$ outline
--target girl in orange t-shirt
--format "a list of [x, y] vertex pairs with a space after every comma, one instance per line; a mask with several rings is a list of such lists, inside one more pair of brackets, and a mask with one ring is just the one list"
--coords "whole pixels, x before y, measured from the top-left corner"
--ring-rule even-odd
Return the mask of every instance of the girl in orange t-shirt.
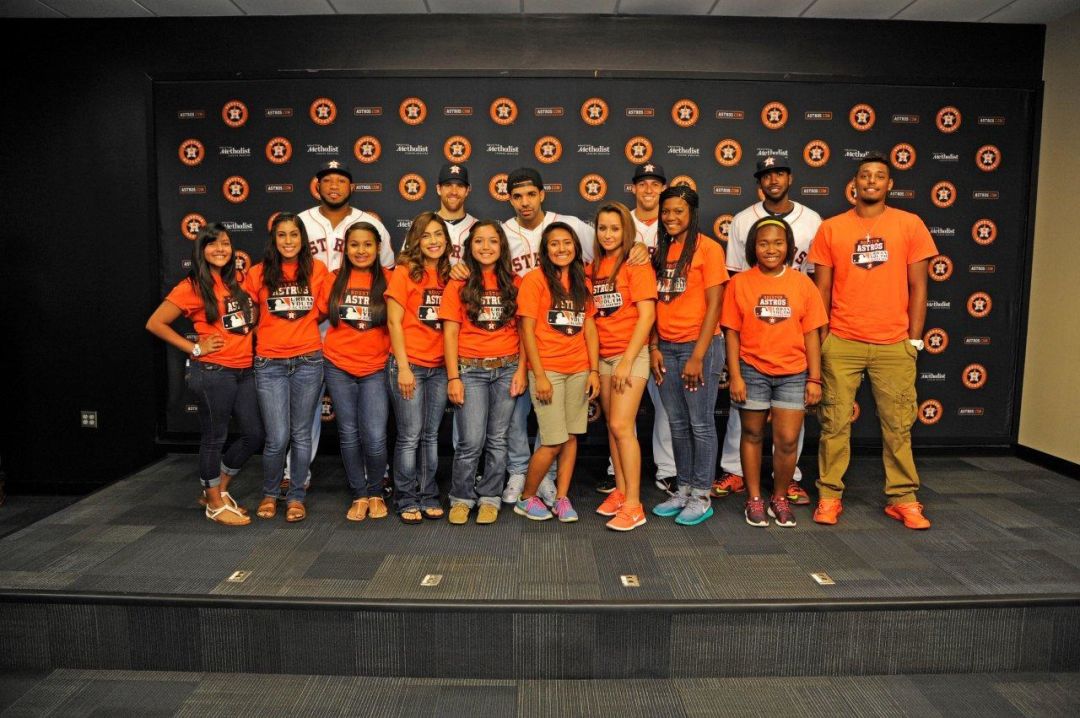
[[[151, 315], [146, 326], [149, 331], [191, 357], [188, 387], [199, 397], [198, 414], [201, 432], [199, 459], [199, 470], [208, 519], [224, 525], [245, 525], [251, 523], [247, 512], [237, 505], [227, 490], [230, 482], [251, 455], [263, 446], [263, 432], [252, 370], [252, 331], [255, 308], [251, 296], [237, 283], [237, 273], [231, 241], [223, 225], [215, 224], [201, 230], [194, 244], [192, 269]], [[194, 343], [169, 326], [182, 315], [190, 319], [198, 336]], [[223, 452], [231, 416], [236, 419], [242, 435]]]
[[543, 230], [539, 251], [541, 265], [524, 276], [518, 295], [519, 327], [529, 366], [531, 396], [538, 423], [540, 444], [530, 460], [524, 489], [513, 511], [534, 520], [549, 520], [553, 514], [535, 494], [540, 482], [554, 461], [558, 460], [554, 514], [563, 522], [577, 521], [578, 517], [567, 496], [576, 459], [576, 435], [587, 431], [588, 402], [599, 394], [599, 350], [590, 285], [585, 275], [580, 241], [572, 227], [564, 222], [553, 222]]
[[[248, 290], [258, 298], [260, 312], [254, 364], [258, 396], [267, 437], [263, 457], [263, 498], [257, 511], [259, 518], [274, 518], [287, 449], [293, 467], [307, 467], [310, 463], [312, 440], [312, 419], [322, 392], [324, 362], [318, 324], [321, 318], [316, 301], [329, 277], [325, 265], [311, 256], [305, 226], [295, 214], [281, 212], [273, 220], [263, 262], [251, 269], [245, 281]], [[286, 521], [295, 522], [305, 519], [306, 476], [304, 471], [292, 471], [286, 498]]]
[[697, 525], [712, 516], [710, 493], [718, 449], [714, 412], [720, 377], [724, 364], [724, 347], [718, 324], [722, 300], [721, 285], [728, 280], [723, 250], [713, 239], [698, 233], [698, 194], [687, 185], [666, 188], [661, 195], [661, 221], [654, 263], [657, 276], [658, 299], [656, 328], [650, 350], [652, 370], [668, 415], [677, 472], [678, 492], [652, 510], [656, 516], [673, 517], [680, 525]]
[[[721, 321], [726, 333], [731, 402], [739, 411], [742, 425], [740, 452], [748, 494], [744, 512], [746, 522], [753, 526], [767, 526], [771, 515], [779, 526], [790, 527], [796, 524], [786, 493], [794, 473], [799, 435], [803, 425], [806, 406], [816, 405], [821, 398], [820, 347], [817, 330], [827, 322], [823, 301], [811, 279], [790, 267], [796, 249], [792, 228], [782, 219], [768, 216], [757, 220], [749, 231], [746, 243], [748, 270], [740, 273], [727, 286]], [[773, 494], [767, 505], [761, 495], [761, 461], [766, 419], [771, 410], [773, 441]]]
[[443, 293], [449, 277], [449, 234], [444, 220], [433, 212], [423, 212], [414, 219], [409, 229], [386, 293], [391, 352], [386, 369], [397, 426], [394, 468], [395, 493], [398, 513], [403, 523], [418, 524], [425, 518], [440, 519], [445, 514], [440, 504], [435, 476], [438, 458], [437, 448], [438, 432], [447, 401], [447, 383], [441, 322], [439, 312]]
[[380, 263], [381, 235], [373, 224], [361, 221], [348, 226], [344, 235], [344, 263], [319, 297], [320, 312], [328, 316], [330, 325], [324, 338], [325, 380], [333, 401], [342, 458], [352, 499], [346, 518], [353, 521], [386, 517], [387, 509], [382, 493], [382, 479], [387, 466], [387, 424], [389, 416], [389, 395], [385, 369], [389, 353], [385, 292], [389, 276]]
[[[525, 363], [522, 357], [516, 319], [518, 278], [512, 269], [508, 242], [500, 222], [482, 219], [473, 225], [464, 243], [462, 260], [470, 269], [468, 279], [451, 281], [444, 294], [440, 314], [443, 324], [448, 399], [455, 407], [456, 442], [451, 483], [449, 521], [455, 524], [465, 523], [472, 508], [479, 503], [477, 523], [486, 524], [496, 521], [500, 506], [508, 453], [508, 428], [517, 400], [527, 387]], [[483, 475], [478, 480], [476, 472], [482, 452], [485, 456]]]
[[640, 501], [641, 452], [636, 433], [635, 421], [649, 374], [647, 345], [654, 321], [657, 292], [655, 274], [650, 264], [630, 265], [625, 263], [635, 239], [636, 230], [630, 210], [619, 202], [613, 202], [600, 207], [595, 218], [596, 235], [594, 251], [595, 260], [589, 268], [599, 343], [601, 404], [607, 423], [609, 448], [615, 475], [616, 487], [596, 510], [598, 514], [612, 518], [606, 525], [614, 530], [628, 531], [647, 522]]

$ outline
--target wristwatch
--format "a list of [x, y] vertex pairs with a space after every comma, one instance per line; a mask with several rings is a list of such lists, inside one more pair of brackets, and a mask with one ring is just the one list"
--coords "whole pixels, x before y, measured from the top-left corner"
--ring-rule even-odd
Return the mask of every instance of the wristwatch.
[[925, 345], [923, 339], [909, 339], [910, 344], [918, 351], [922, 351]]

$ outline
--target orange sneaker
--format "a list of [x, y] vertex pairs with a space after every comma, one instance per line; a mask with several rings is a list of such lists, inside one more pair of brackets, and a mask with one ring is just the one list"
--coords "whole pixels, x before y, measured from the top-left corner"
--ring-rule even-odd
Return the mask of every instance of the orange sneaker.
[[611, 529], [618, 531], [629, 531], [646, 523], [646, 517], [642, 505], [631, 507], [623, 506], [619, 509], [614, 518], [607, 522], [606, 526]]
[[719, 479], [714, 481], [712, 487], [712, 494], [717, 497], [721, 497], [726, 496], [731, 493], [741, 493], [745, 492], [745, 484], [742, 476], [730, 473], [726, 473]]
[[811, 501], [809, 496], [799, 483], [792, 481], [789, 485], [786, 495], [790, 503], [797, 505], [809, 505]]
[[917, 502], [910, 502], [901, 504], [891, 504], [885, 507], [885, 514], [890, 517], [903, 522], [906, 528], [919, 530], [930, 528], [931, 522], [923, 516], [922, 512], [923, 506]]
[[842, 513], [843, 509], [842, 504], [840, 499], [821, 498], [813, 515], [813, 519], [816, 523], [830, 525], [835, 525], [838, 521], [838, 516]]
[[600, 515], [610, 517], [615, 516], [625, 501], [625, 495], [617, 489], [608, 493], [605, 499], [595, 511]]

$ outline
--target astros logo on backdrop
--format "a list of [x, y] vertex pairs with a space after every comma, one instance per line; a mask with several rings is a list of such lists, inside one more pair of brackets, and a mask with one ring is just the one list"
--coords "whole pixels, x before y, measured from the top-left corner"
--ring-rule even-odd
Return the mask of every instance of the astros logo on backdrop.
[[267, 224], [267, 232], [271, 229], [274, 221], [281, 212], [279, 211], [275, 211], [268, 217]]
[[636, 136], [628, 140], [625, 146], [624, 154], [629, 161], [634, 164], [641, 164], [650, 160], [654, 150], [652, 142], [646, 137], [642, 136]]
[[943, 353], [948, 346], [949, 342], [948, 334], [942, 328], [931, 328], [925, 332], [923, 339], [927, 353], [935, 355]]
[[252, 264], [250, 255], [246, 252], [242, 250], [234, 250], [234, 262], [236, 270], [242, 273], [246, 271]]
[[942, 403], [935, 399], [927, 399], [920, 404], [918, 411], [918, 417], [920, 422], [925, 425], [934, 425], [940, 421], [944, 412]]
[[309, 191], [312, 196], [315, 200], [321, 200], [318, 189], [318, 179], [313, 176], [309, 184]]
[[449, 162], [458, 163], [466, 162], [470, 158], [472, 149], [471, 143], [465, 136], [459, 135], [455, 135], [448, 138], [444, 144], [444, 155]]
[[715, 219], [713, 226], [713, 231], [715, 236], [725, 242], [729, 241], [730, 237], [730, 230], [731, 224], [734, 218], [733, 214], [721, 214]]
[[321, 410], [320, 415], [322, 423], [328, 423], [334, 421], [336, 416], [331, 397], [328, 392], [322, 396], [321, 403]]
[[854, 180], [852, 179], [847, 184], [845, 188], [845, 196], [850, 204], [855, 205], [857, 200], [857, 191]]
[[250, 187], [246, 179], [238, 175], [227, 177], [222, 186], [224, 198], [231, 203], [238, 204], [244, 202], [248, 198], [250, 191]]
[[778, 130], [782, 128], [786, 125], [789, 116], [788, 111], [785, 105], [777, 101], [767, 103], [762, 109], [760, 115], [762, 124], [768, 129], [773, 130]]
[[803, 157], [806, 164], [813, 168], [818, 168], [823, 166], [829, 161], [830, 155], [830, 149], [827, 143], [823, 140], [812, 140], [805, 145], [803, 152]]
[[369, 135], [365, 135], [360, 137], [355, 141], [353, 149], [354, 155], [358, 161], [364, 164], [371, 164], [377, 162], [381, 155], [381, 143], [375, 136]]
[[609, 107], [605, 100], [598, 97], [594, 97], [586, 100], [581, 106], [580, 113], [582, 120], [589, 125], [594, 126], [598, 126], [604, 124], [608, 118], [609, 114]]
[[271, 163], [279, 165], [287, 163], [291, 159], [293, 152], [292, 144], [286, 137], [275, 137], [268, 141], [265, 150], [266, 157]]
[[509, 200], [509, 195], [507, 183], [508, 176], [507, 173], [499, 173], [491, 177], [488, 186], [490, 196], [497, 201], [504, 202]]
[[399, 116], [402, 121], [409, 125], [414, 126], [420, 125], [426, 119], [427, 113], [426, 105], [420, 98], [414, 97], [405, 98], [400, 104], [399, 109]]
[[984, 218], [976, 221], [973, 225], [971, 233], [972, 238], [977, 244], [985, 246], [992, 244], [997, 237], [998, 232], [996, 223], [989, 219]]
[[899, 143], [893, 147], [890, 153], [890, 162], [893, 167], [898, 170], [906, 170], [910, 169], [915, 165], [916, 159], [916, 150], [910, 143]]
[[491, 104], [489, 110], [489, 116], [495, 123], [504, 126], [512, 125], [518, 116], [518, 108], [515, 101], [507, 97], [501, 97], [494, 100]]
[[736, 139], [727, 138], [719, 141], [714, 149], [714, 157], [719, 164], [725, 167], [734, 167], [741, 161], [742, 155], [742, 150], [741, 145]]
[[869, 130], [874, 126], [876, 119], [876, 114], [872, 106], [864, 103], [859, 103], [852, 107], [849, 113], [849, 121], [852, 127], [859, 131], [865, 131]]
[[415, 173], [408, 173], [401, 178], [398, 185], [399, 191], [402, 197], [409, 201], [418, 201], [422, 199], [426, 191], [426, 183], [420, 175]]
[[556, 137], [551, 135], [547, 135], [538, 139], [534, 147], [534, 154], [537, 160], [545, 164], [552, 164], [556, 162], [561, 158], [563, 150], [561, 141]]
[[953, 263], [950, 258], [945, 255], [938, 255], [930, 260], [928, 264], [928, 274], [931, 279], [938, 282], [943, 282], [947, 280], [952, 276], [954, 268]]
[[335, 121], [337, 114], [336, 104], [330, 98], [321, 97], [314, 100], [311, 104], [309, 110], [310, 119], [316, 124], [322, 126], [329, 126]]
[[676, 125], [684, 128], [688, 128], [696, 124], [700, 116], [700, 111], [698, 105], [692, 100], [683, 98], [674, 103], [671, 112], [671, 116]]
[[670, 181], [669, 186], [677, 186], [681, 185], [688, 186], [696, 192], [697, 190], [697, 183], [691, 176], [683, 174], [675, 177]]
[[960, 111], [956, 108], [952, 106], [947, 106], [940, 109], [936, 116], [936, 123], [937, 129], [943, 133], [950, 134], [955, 132], [960, 128], [962, 119]]
[[947, 181], [942, 181], [935, 184], [931, 190], [931, 199], [934, 205], [940, 208], [947, 208], [952, 206], [955, 202], [957, 198], [957, 189], [955, 185]]
[[854, 423], [858, 420], [861, 415], [861, 407], [857, 401], [853, 401], [852, 410], [851, 422]]
[[189, 213], [182, 218], [180, 225], [182, 235], [189, 240], [194, 241], [197, 237], [198, 233], [207, 225], [207, 220], [203, 215], [196, 213]]
[[961, 375], [963, 385], [967, 388], [973, 390], [982, 388], [986, 383], [988, 378], [986, 369], [983, 365], [976, 363], [972, 363], [965, 367]]
[[984, 292], [976, 292], [968, 297], [966, 304], [968, 312], [973, 318], [984, 318], [989, 315], [992, 308], [992, 301], [990, 295]]
[[582, 197], [588, 201], [595, 202], [603, 199], [607, 191], [607, 181], [600, 175], [595, 173], [591, 173], [584, 176], [579, 184], [579, 192]]
[[198, 139], [187, 139], [180, 144], [178, 152], [180, 161], [185, 165], [192, 167], [196, 166], [202, 162], [205, 157], [205, 147]]
[[247, 106], [241, 100], [230, 100], [223, 106], [221, 114], [222, 119], [227, 126], [233, 128], [238, 128], [243, 126], [248, 120], [249, 114]]
[[1001, 152], [995, 145], [990, 144], [981, 146], [976, 153], [976, 163], [980, 170], [987, 172], [995, 171], [1000, 165], [1002, 159]]

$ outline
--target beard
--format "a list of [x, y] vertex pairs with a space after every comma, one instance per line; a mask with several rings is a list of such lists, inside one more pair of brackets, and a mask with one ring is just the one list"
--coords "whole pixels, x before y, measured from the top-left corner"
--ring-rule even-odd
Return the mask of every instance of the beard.
[[337, 210], [348, 205], [351, 198], [351, 191], [336, 203], [331, 201], [320, 192], [320, 200], [325, 207], [332, 210]]

